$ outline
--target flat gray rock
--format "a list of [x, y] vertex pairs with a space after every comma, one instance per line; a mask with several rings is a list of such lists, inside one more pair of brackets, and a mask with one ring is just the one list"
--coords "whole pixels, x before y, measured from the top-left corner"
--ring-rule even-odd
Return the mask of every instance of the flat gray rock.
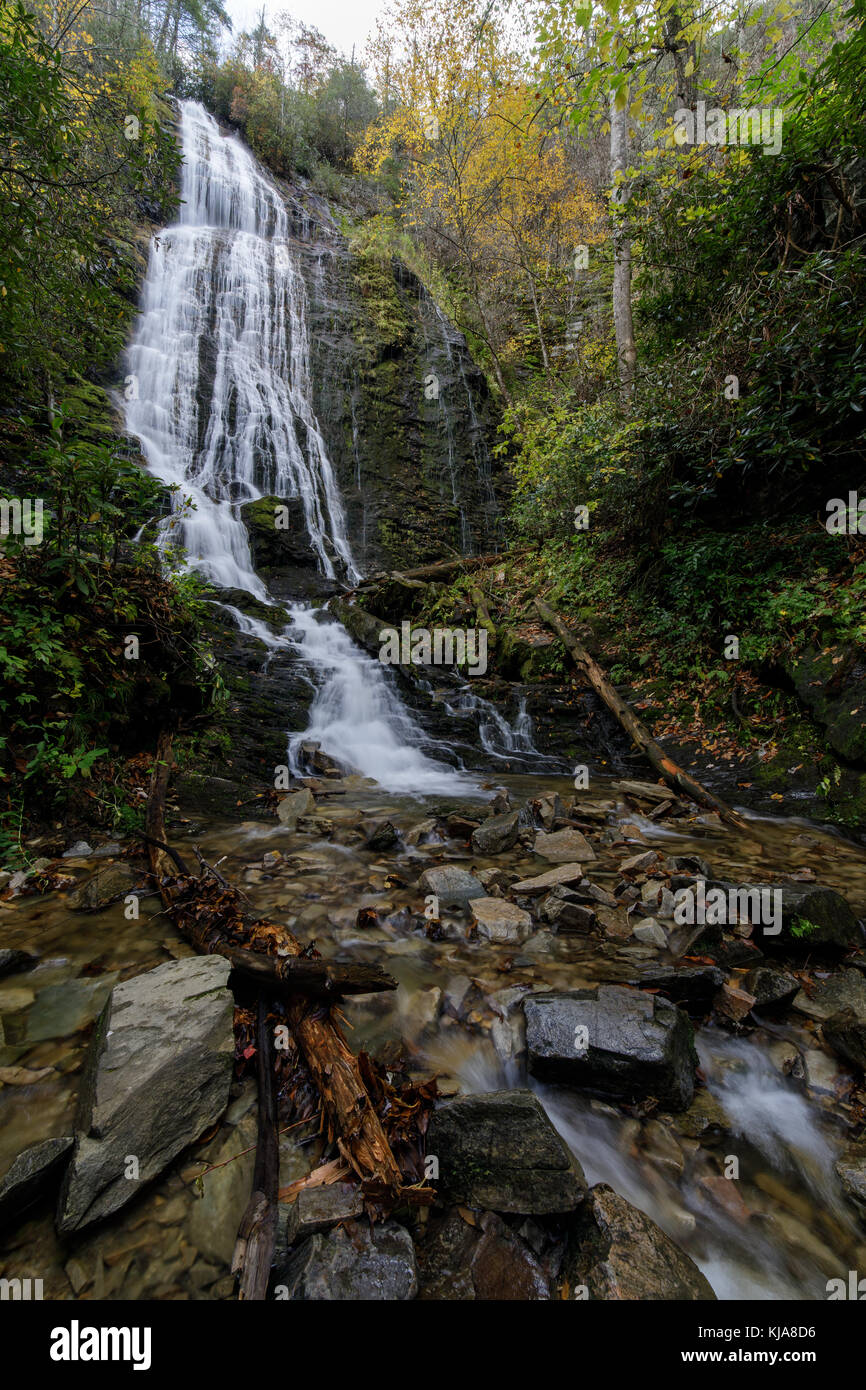
[[[96, 1026], [83, 1076], [76, 1119], [75, 1147], [60, 1196], [57, 1224], [61, 1234], [78, 1229], [115, 1212], [140, 1191], [143, 1184], [158, 1175], [177, 1154], [217, 1120], [226, 1108], [233, 1065], [233, 1000], [226, 986], [230, 966], [223, 958], [214, 955], [171, 962], [116, 986]], [[138, 1179], [125, 1177], [130, 1156], [138, 1159]]]
[[559, 1082], [620, 1099], [644, 1099], [654, 1096], [663, 1108], [675, 1111], [687, 1109], [694, 1095], [694, 1073], [697, 1063], [691, 1026], [686, 1015], [662, 997], [616, 986], [600, 986], [596, 989], [534, 995], [523, 1001], [530, 1072], [541, 1079]]

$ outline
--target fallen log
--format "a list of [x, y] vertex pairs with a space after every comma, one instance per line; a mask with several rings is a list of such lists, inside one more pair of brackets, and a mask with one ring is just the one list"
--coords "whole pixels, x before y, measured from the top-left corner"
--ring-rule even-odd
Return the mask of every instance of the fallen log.
[[410, 569], [378, 572], [369, 576], [349, 592], [353, 593], [378, 585], [390, 579], [407, 580], [428, 578], [448, 574], [456, 570], [474, 568], [499, 562], [505, 563], [529, 553], [531, 548], [527, 547], [520, 550], [507, 552], [496, 552], [478, 556], [460, 556]]
[[602, 670], [556, 611], [540, 598], [535, 598], [534, 604], [539, 616], [558, 636], [578, 667], [641, 752], [672, 789], [718, 814], [722, 820], [754, 839], [761, 839], [758, 829], [726, 803], [702, 786], [668, 756], [628, 705], [609, 682]]
[[256, 1061], [259, 1102], [257, 1146], [251, 1196], [240, 1225], [232, 1263], [232, 1274], [240, 1273], [239, 1301], [265, 1300], [277, 1236], [279, 1172], [276, 1090], [274, 1072], [273, 1033], [267, 1022], [268, 1004], [263, 993], [258, 1000]]
[[[287, 1009], [290, 1025], [321, 1096], [323, 1119], [329, 1141], [335, 1140], [342, 1155], [359, 1178], [379, 1191], [396, 1196], [403, 1186], [403, 1179], [363, 1079], [357, 1058], [348, 1046], [327, 1004], [303, 998], [289, 990]], [[192, 922], [197, 919], [204, 932], [230, 938], [232, 932], [266, 948], [262, 952], [245, 951], [238, 941], [229, 943], [246, 955], [283, 964], [288, 957], [302, 957], [303, 947], [287, 928], [263, 919], [254, 920], [245, 912], [236, 889], [226, 889], [212, 876], [193, 880], [172, 873], [172, 859], [165, 846], [164, 810], [170, 770], [171, 735], [163, 732], [159, 737], [146, 818], [151, 868], [170, 919], [192, 940]], [[267, 980], [269, 990], [277, 972]], [[232, 931], [220, 930], [224, 922]], [[266, 951], [285, 953], [279, 957]]]

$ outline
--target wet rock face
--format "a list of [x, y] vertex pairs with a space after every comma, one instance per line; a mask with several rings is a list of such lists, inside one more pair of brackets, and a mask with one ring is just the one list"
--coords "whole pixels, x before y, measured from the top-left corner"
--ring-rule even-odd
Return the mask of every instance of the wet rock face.
[[597, 989], [535, 995], [524, 1002], [529, 1067], [534, 1076], [621, 1099], [644, 1099], [653, 1095], [663, 1108], [675, 1111], [687, 1109], [694, 1095], [694, 1071], [697, 1063], [691, 1026], [685, 1014], [662, 998], [615, 986], [601, 986]]
[[715, 1295], [709, 1283], [691, 1259], [648, 1217], [603, 1183], [590, 1190], [586, 1202], [575, 1219], [563, 1268], [573, 1298], [576, 1290], [585, 1289], [589, 1300], [715, 1300]]
[[[219, 1118], [227, 1103], [233, 1063], [233, 1001], [226, 985], [229, 963], [216, 955], [171, 962], [116, 986], [96, 1026], [79, 1096], [74, 1152], [61, 1191], [57, 1222], [60, 1233], [77, 1230], [118, 1210], [190, 1143]], [[126, 1176], [129, 1155], [138, 1159], [138, 1179]]]
[[551, 1123], [537, 1098], [529, 1091], [502, 1091], [462, 1097], [444, 1104], [432, 1115], [427, 1136], [427, 1154], [437, 1156], [440, 1174], [436, 1186], [442, 1199], [503, 1212], [538, 1214], [573, 1211], [580, 1202], [587, 1187], [581, 1167]]
[[275, 1297], [296, 1301], [405, 1301], [414, 1298], [417, 1291], [417, 1278], [414, 1245], [407, 1230], [393, 1221], [373, 1226], [355, 1224], [351, 1233], [344, 1227], [313, 1235], [303, 1241], [275, 1277]]
[[356, 562], [363, 571], [398, 568], [435, 559], [452, 549], [484, 553], [497, 536], [501, 486], [491, 451], [497, 420], [484, 377], [472, 360], [462, 335], [447, 321], [416, 276], [403, 265], [357, 236], [347, 242], [325, 200], [293, 188], [287, 192], [307, 291], [311, 344], [310, 372], [316, 416], [341, 489]]

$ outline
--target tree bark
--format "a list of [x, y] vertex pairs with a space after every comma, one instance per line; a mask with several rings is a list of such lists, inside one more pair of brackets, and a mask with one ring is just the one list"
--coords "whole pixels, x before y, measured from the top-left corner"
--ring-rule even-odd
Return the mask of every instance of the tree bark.
[[628, 140], [628, 117], [627, 104], [618, 111], [615, 94], [610, 104], [610, 165], [614, 252], [613, 299], [613, 316], [620, 382], [620, 399], [624, 408], [630, 408], [633, 401], [636, 361], [636, 350], [633, 327], [631, 290], [632, 274], [632, 252], [631, 241], [623, 227], [621, 214], [627, 197], [627, 188], [624, 178], [627, 162]]
[[268, 1006], [266, 996], [261, 994], [258, 1002], [256, 1063], [258, 1087], [259, 1124], [252, 1193], [240, 1225], [232, 1265], [232, 1273], [241, 1273], [239, 1301], [263, 1301], [266, 1297], [277, 1232], [279, 1176], [279, 1154], [277, 1124], [277, 1110], [272, 1029], [267, 1024]]
[[754, 839], [761, 839], [758, 830], [735, 810], [692, 778], [669, 757], [610, 683], [602, 670], [556, 612], [543, 600], [535, 598], [535, 607], [541, 618], [560, 638], [578, 667], [642, 753], [656, 770], [675, 791], [716, 812], [722, 820]]

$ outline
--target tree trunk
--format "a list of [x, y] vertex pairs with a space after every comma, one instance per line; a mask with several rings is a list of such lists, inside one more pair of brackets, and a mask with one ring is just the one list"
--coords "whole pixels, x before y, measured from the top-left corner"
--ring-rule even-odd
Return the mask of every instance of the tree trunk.
[[633, 330], [631, 288], [632, 275], [631, 242], [623, 227], [622, 212], [627, 196], [627, 187], [624, 176], [627, 165], [628, 139], [628, 118], [627, 103], [618, 111], [616, 97], [612, 96], [610, 110], [610, 151], [611, 203], [614, 245], [613, 306], [614, 325], [620, 383], [620, 399], [625, 409], [630, 409], [633, 401], [636, 361], [636, 349]]

